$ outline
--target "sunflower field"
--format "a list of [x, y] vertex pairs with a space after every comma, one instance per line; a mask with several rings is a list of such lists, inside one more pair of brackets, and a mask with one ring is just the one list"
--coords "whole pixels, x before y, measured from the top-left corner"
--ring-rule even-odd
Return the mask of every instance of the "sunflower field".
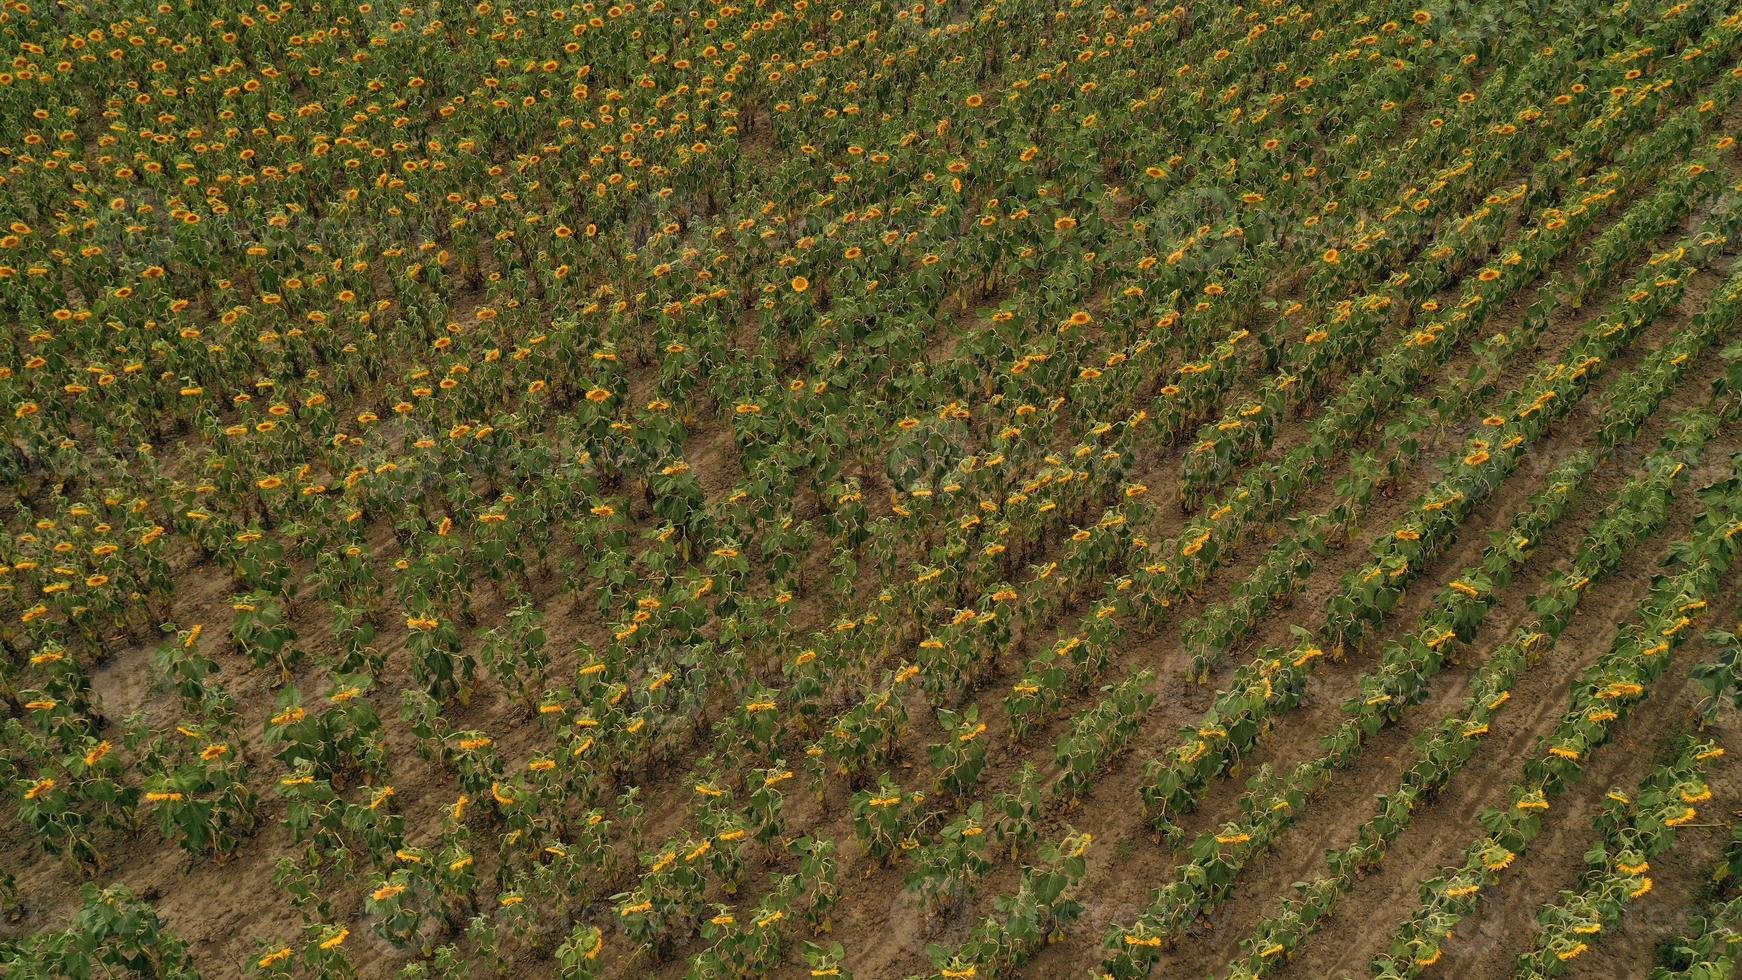
[[0, 975], [23, 978], [638, 978], [1727, 977], [1742, 966], [1742, 5], [1736, 0], [1181, 0], [604, 0], [525, 6], [509, 0], [0, 0], [0, 737]]

